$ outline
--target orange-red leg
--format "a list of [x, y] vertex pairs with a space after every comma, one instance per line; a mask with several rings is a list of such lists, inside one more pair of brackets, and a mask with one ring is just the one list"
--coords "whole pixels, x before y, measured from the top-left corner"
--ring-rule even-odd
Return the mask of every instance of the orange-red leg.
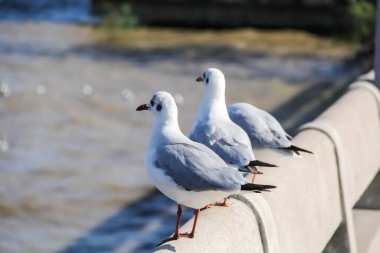
[[213, 204], [209, 204], [204, 207], [199, 210], [202, 211], [213, 207], [215, 205]]
[[190, 234], [190, 238], [193, 238], [195, 234], [195, 231], [198, 218], [200, 210], [201, 209], [196, 209], [194, 212], [194, 221], [192, 230]]
[[173, 236], [168, 238], [164, 240], [156, 246], [159, 246], [169, 241], [176, 240], [180, 237], [179, 230], [180, 225], [181, 221], [182, 209], [182, 207], [179, 203], [178, 205], [177, 214], [177, 218], [175, 232]]
[[218, 202], [214, 204], [209, 204], [206, 206], [200, 209], [200, 211], [202, 211], [213, 207], [216, 206], [228, 207], [227, 198], [224, 198], [224, 201], [221, 203]]
[[217, 206], [228, 207], [227, 198], [224, 198], [224, 201], [221, 203], [216, 203], [213, 205]]
[[256, 175], [257, 174], [253, 174], [252, 177], [252, 183], [254, 183]]
[[180, 222], [181, 222], [182, 209], [181, 205], [178, 205], [177, 218], [176, 228], [175, 232], [173, 236], [169, 238], [164, 240], [159, 244], [156, 246], [159, 246], [166, 242], [179, 239], [181, 237], [190, 238], [194, 238], [195, 231], [200, 209], [196, 209], [194, 212], [195, 216], [192, 230], [190, 234], [188, 233], [179, 233]]
[[196, 209], [194, 212], [194, 221], [192, 229], [193, 230], [189, 233], [191, 234], [187, 233], [180, 234], [180, 237], [193, 238], [194, 238], [196, 226], [200, 210], [201, 209]]

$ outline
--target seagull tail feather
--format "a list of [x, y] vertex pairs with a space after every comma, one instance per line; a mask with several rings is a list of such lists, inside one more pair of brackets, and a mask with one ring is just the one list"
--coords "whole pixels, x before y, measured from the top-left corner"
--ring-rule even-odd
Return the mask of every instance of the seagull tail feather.
[[291, 146], [284, 148], [280, 148], [280, 149], [293, 151], [294, 152], [298, 155], [300, 155], [300, 152], [306, 152], [304, 153], [314, 154], [313, 152], [299, 147], [292, 145]]
[[254, 166], [269, 167], [277, 167], [279, 166], [275, 165], [264, 162], [257, 160], [253, 160], [255, 161], [251, 161], [248, 165], [249, 166]]
[[241, 186], [241, 190], [248, 191], [262, 192], [263, 191], [269, 191], [269, 189], [272, 189], [277, 187], [278, 186], [268, 185], [257, 184], [248, 183], [246, 184]]

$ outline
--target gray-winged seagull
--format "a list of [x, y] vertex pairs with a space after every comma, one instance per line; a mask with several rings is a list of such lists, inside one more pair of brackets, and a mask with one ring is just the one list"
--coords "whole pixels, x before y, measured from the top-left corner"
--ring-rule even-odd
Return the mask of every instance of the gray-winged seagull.
[[246, 131], [250, 139], [251, 143], [253, 149], [258, 149], [267, 148], [278, 149], [293, 152], [298, 155], [302, 152], [313, 154], [311, 151], [298, 147], [292, 144], [290, 135], [286, 133], [279, 122], [269, 113], [254, 106], [246, 103], [237, 103], [228, 106], [228, 113], [232, 121], [233, 121]]
[[[169, 93], [160, 91], [155, 93], [149, 104], [140, 105], [136, 110], [138, 111], [149, 110], [155, 115], [155, 119], [148, 146], [148, 150], [145, 156], [145, 164], [150, 178], [158, 189], [167, 196], [178, 203], [177, 220], [175, 232], [173, 236], [160, 243], [161, 244], [168, 241], [175, 240], [181, 237], [193, 238], [200, 209], [208, 204], [217, 202], [233, 194], [237, 194], [242, 190], [256, 191], [258, 192], [267, 190], [276, 187], [271, 185], [261, 185], [248, 183], [241, 173], [231, 168], [215, 153], [210, 149], [203, 145], [190, 140], [181, 131], [178, 124], [177, 107], [173, 98]], [[195, 209], [195, 216], [193, 226], [191, 233], [179, 233], [179, 228], [181, 219], [182, 205]]]
[[255, 156], [252, 150], [249, 137], [245, 131], [231, 120], [228, 114], [225, 99], [225, 79], [223, 73], [219, 70], [215, 68], [208, 68], [201, 76], [196, 79], [197, 82], [204, 81], [204, 94], [197, 114], [196, 119], [189, 136], [191, 140], [202, 143], [210, 148], [220, 156], [225, 162], [237, 166], [242, 171], [251, 171], [254, 175], [258, 172], [255, 166], [270, 167], [278, 167], [275, 165], [256, 160]]

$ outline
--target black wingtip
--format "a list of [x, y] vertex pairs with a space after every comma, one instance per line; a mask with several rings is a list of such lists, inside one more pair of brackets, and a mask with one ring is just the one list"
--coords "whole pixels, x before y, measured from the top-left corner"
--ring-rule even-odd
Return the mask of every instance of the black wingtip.
[[298, 147], [294, 145], [289, 146], [291, 147], [281, 148], [281, 149], [293, 151], [298, 155], [300, 155], [300, 152], [306, 152], [304, 153], [314, 154], [313, 152], [302, 148]]
[[291, 147], [295, 149], [296, 149], [301, 152], [305, 152], [311, 154], [315, 154], [313, 152], [299, 147], [292, 145]]
[[250, 191], [259, 191], [257, 192], [265, 191], [269, 191], [269, 189], [273, 189], [277, 187], [277, 186], [272, 185], [268, 185], [254, 184], [248, 183], [246, 184], [241, 186], [241, 190]]
[[278, 167], [277, 165], [271, 164], [257, 160], [253, 160], [255, 161], [251, 161], [248, 165], [249, 166], [253, 166], [268, 167]]

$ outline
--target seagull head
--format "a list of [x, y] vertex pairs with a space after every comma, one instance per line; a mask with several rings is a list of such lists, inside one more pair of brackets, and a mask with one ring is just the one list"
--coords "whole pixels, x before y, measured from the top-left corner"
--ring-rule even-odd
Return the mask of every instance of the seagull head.
[[143, 104], [137, 107], [136, 111], [141, 111], [148, 110], [152, 112], [156, 117], [157, 118], [162, 120], [163, 121], [173, 119], [177, 120], [178, 115], [177, 108], [175, 101], [171, 94], [167, 92], [163, 91], [157, 91], [153, 96], [149, 103], [145, 104]]
[[225, 94], [225, 79], [224, 75], [222, 71], [216, 68], [209, 68], [203, 72], [201, 76], [196, 79], [197, 82], [204, 82], [205, 96], [210, 99], [222, 97], [224, 98]]

